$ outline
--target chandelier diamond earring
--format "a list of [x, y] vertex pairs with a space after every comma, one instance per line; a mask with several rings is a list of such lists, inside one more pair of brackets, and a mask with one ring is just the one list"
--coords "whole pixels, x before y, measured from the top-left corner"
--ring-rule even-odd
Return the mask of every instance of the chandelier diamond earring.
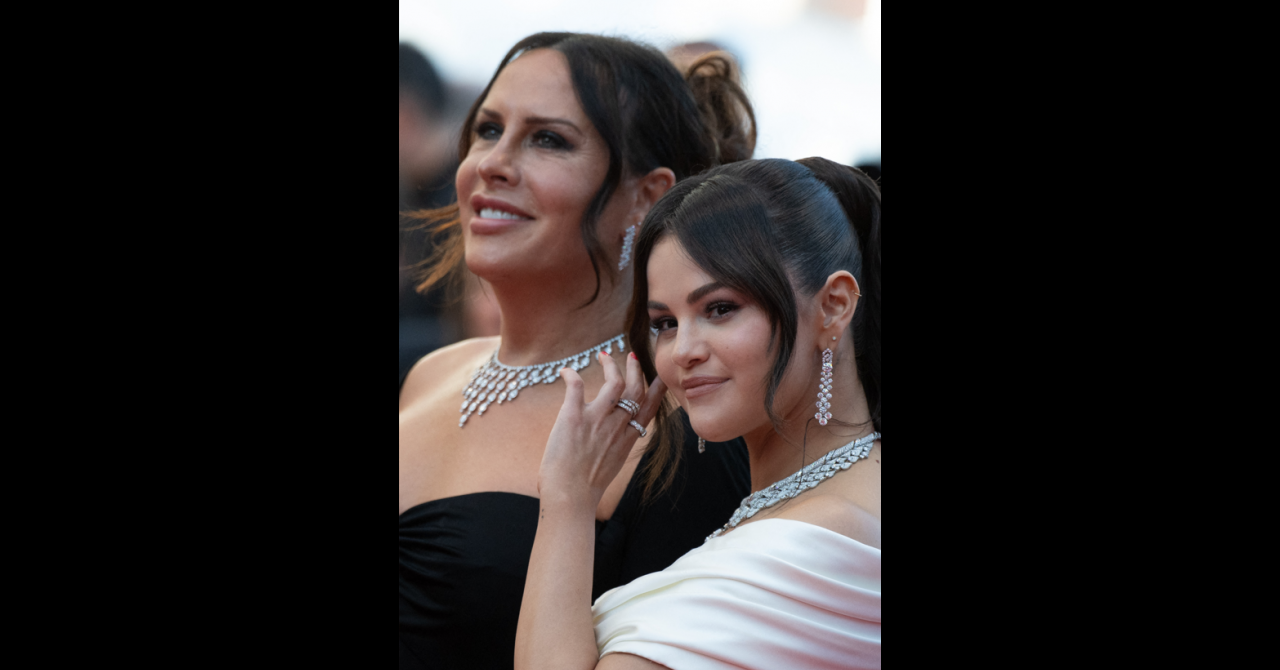
[[638, 226], [632, 225], [626, 229], [625, 235], [618, 267], [620, 271], [625, 269], [629, 265], [631, 258], [635, 236]]
[[832, 415], [829, 411], [830, 406], [832, 382], [833, 356], [831, 349], [827, 347], [823, 354], [820, 385], [816, 404], [818, 411], [815, 416], [821, 426], [825, 426]]

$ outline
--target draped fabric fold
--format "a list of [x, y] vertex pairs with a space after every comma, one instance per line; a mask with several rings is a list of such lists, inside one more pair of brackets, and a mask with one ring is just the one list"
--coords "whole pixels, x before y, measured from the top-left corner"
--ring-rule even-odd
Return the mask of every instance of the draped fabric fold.
[[646, 575], [603, 594], [593, 606], [597, 642], [601, 656], [611, 653], [632, 653], [676, 670], [725, 670], [743, 668], [881, 668], [881, 551], [819, 526], [790, 520], [770, 519], [749, 523], [693, 549], [663, 571]]

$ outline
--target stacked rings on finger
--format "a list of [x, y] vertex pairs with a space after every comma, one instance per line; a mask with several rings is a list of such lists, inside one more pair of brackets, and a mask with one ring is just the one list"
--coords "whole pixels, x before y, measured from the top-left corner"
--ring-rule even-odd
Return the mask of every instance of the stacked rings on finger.
[[646, 429], [634, 420], [629, 421], [629, 425], [633, 427], [638, 430], [642, 438], [646, 436]]
[[630, 413], [631, 417], [634, 419], [640, 409], [640, 405], [636, 402], [629, 399], [623, 398], [618, 401], [617, 406], [622, 408]]

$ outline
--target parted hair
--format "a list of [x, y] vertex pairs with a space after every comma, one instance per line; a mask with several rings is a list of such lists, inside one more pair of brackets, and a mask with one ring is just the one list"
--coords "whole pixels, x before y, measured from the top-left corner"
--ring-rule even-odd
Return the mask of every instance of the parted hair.
[[[834, 271], [848, 270], [859, 283], [861, 296], [850, 326], [855, 345], [857, 373], [866, 393], [875, 431], [881, 430], [881, 193], [877, 183], [861, 171], [821, 158], [796, 160], [773, 159], [745, 161], [719, 167], [673, 186], [648, 213], [635, 244], [635, 280], [628, 329], [634, 350], [650, 383], [656, 376], [647, 306], [647, 264], [656, 242], [673, 235], [694, 262], [713, 279], [751, 298], [767, 313], [772, 329], [769, 350], [774, 357], [769, 375], [761, 382], [766, 390], [765, 411], [776, 426], [780, 421], [773, 408], [776, 391], [795, 351], [798, 328], [797, 297], [814, 296]], [[669, 485], [680, 459], [681, 428], [665, 408], [660, 413], [645, 477], [647, 496]]]
[[[468, 112], [459, 139], [458, 156], [465, 159], [471, 147], [476, 114], [501, 71], [518, 56], [533, 49], [551, 48], [566, 56], [574, 90], [583, 110], [609, 149], [609, 164], [603, 180], [580, 222], [581, 235], [596, 277], [595, 290], [588, 304], [600, 294], [602, 266], [612, 282], [618, 274], [608, 261], [596, 231], [599, 217], [625, 175], [641, 176], [661, 166], [671, 169], [678, 181], [719, 165], [751, 158], [756, 140], [755, 116], [750, 103], [736, 79], [733, 62], [721, 52], [712, 52], [695, 61], [683, 76], [662, 53], [649, 46], [621, 38], [562, 32], [543, 32], [522, 39], [505, 55], [494, 75]], [[461, 278], [464, 254], [457, 202], [444, 208], [404, 213], [403, 217], [430, 233], [433, 251], [420, 266], [416, 289], [421, 293], [440, 283], [455, 284]]]

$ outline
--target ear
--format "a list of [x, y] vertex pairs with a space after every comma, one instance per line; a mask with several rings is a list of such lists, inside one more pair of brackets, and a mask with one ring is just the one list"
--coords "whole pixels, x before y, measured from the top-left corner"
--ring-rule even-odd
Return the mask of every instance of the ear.
[[665, 167], [659, 167], [638, 178], [635, 185], [635, 196], [631, 209], [626, 218], [626, 226], [637, 225], [641, 222], [656, 203], [676, 182], [673, 171]]
[[860, 294], [860, 288], [855, 278], [848, 271], [840, 270], [830, 275], [824, 285], [815, 297], [818, 301], [820, 322], [818, 323], [817, 334], [819, 338], [818, 349], [824, 349], [839, 344], [855, 312]]

